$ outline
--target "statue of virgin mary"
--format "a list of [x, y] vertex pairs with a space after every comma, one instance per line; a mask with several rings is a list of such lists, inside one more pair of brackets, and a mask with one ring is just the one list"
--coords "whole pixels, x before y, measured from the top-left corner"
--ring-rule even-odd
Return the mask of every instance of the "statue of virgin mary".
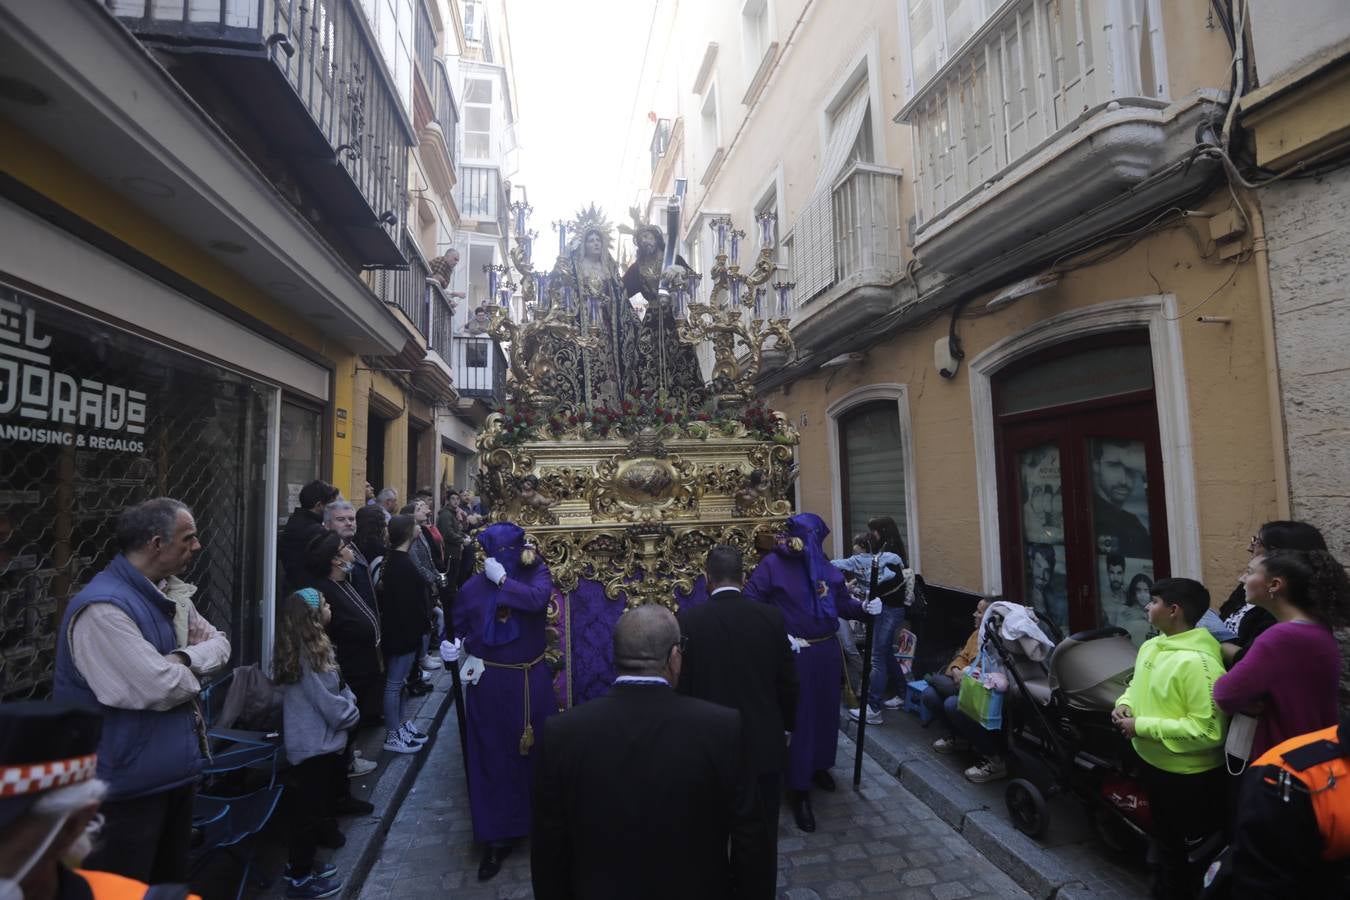
[[550, 278], [551, 290], [556, 302], [559, 293], [565, 293], [575, 321], [582, 327], [600, 331], [599, 347], [579, 350], [575, 366], [566, 366], [570, 376], [560, 396], [577, 407], [618, 406], [636, 370], [637, 335], [638, 319], [626, 297], [621, 273], [610, 251], [610, 226], [600, 212], [593, 206], [580, 214], [572, 226], [573, 237], [566, 255], [559, 259]]

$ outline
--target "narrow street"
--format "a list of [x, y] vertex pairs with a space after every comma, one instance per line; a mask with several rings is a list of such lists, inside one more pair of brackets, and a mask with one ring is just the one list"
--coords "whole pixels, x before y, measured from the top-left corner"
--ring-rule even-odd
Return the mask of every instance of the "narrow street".
[[[840, 786], [835, 794], [813, 793], [818, 831], [809, 835], [797, 831], [785, 807], [780, 824], [779, 897], [788, 900], [874, 896], [952, 900], [959, 898], [1027, 898], [1014, 882], [869, 757], [865, 759], [862, 790], [856, 793], [848, 786], [854, 743], [841, 736], [834, 775]], [[527, 844], [516, 850], [493, 881], [481, 885], [476, 881], [477, 857], [472, 839], [461, 760], [453, 713], [449, 714], [428, 750], [429, 758], [394, 819], [374, 866], [360, 889], [361, 900], [441, 898], [451, 891], [456, 900], [503, 900], [532, 897]]]

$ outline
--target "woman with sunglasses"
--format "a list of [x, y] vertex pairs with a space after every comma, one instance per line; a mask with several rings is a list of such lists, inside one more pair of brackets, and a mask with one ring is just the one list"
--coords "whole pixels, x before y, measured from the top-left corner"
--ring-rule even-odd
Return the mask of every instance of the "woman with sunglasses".
[[[1238, 635], [1237, 641], [1221, 645], [1226, 665], [1231, 668], [1243, 657], [1257, 637], [1277, 621], [1268, 610], [1250, 602], [1247, 596], [1244, 576], [1219, 610], [1219, 614], [1229, 629]], [[1312, 525], [1297, 521], [1278, 520], [1264, 523], [1249, 540], [1248, 550], [1253, 564], [1269, 553], [1280, 550], [1313, 551], [1327, 551], [1327, 546], [1321, 532]]]

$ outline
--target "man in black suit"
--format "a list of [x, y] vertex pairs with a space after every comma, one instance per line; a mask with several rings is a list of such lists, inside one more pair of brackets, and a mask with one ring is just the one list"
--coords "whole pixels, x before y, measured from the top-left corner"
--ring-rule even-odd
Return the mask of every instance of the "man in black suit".
[[748, 600], [742, 595], [743, 563], [741, 551], [723, 544], [709, 550], [705, 564], [708, 602], [681, 610], [677, 620], [688, 643], [678, 687], [678, 692], [741, 711], [744, 744], [757, 791], [757, 831], [748, 866], [754, 880], [743, 888], [743, 897], [775, 897], [777, 872], [777, 836], [783, 772], [786, 761], [786, 737], [796, 718], [798, 680], [782, 614], [776, 607]]
[[547, 720], [537, 747], [531, 856], [532, 882], [536, 900], [606, 900], [699, 898], [703, 900], [737, 897], [744, 881], [745, 849], [755, 828], [753, 791], [743, 753], [739, 712], [676, 694], [671, 686], [678, 681], [683, 653], [679, 627], [673, 614], [658, 604], [647, 604], [622, 614], [613, 634], [614, 660], [619, 675], [610, 693]]

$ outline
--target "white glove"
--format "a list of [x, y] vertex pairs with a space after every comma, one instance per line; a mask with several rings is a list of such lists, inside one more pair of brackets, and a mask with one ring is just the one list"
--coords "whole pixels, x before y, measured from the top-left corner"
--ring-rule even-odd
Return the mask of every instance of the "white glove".
[[787, 637], [792, 652], [796, 653], [800, 653], [802, 649], [808, 646], [808, 642], [805, 640], [789, 634]]
[[442, 640], [440, 647], [440, 654], [442, 661], [448, 665], [456, 662], [462, 657], [462, 641], [458, 638], [452, 642], [449, 640]]
[[488, 557], [485, 562], [484, 573], [488, 580], [499, 586], [505, 579], [507, 574], [504, 566], [493, 557]]
[[882, 603], [880, 599], [876, 598], [872, 598], [862, 604], [863, 611], [869, 615], [876, 616], [882, 611]]

